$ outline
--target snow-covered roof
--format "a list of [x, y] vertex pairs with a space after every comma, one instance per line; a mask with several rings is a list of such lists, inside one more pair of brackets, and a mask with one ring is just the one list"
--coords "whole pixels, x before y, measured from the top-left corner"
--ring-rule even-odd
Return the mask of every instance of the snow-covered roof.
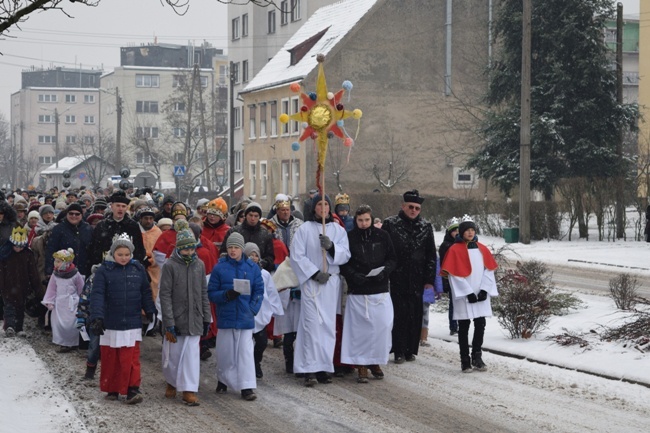
[[67, 170], [71, 170], [75, 168], [94, 155], [83, 157], [85, 156], [79, 156], [65, 157], [58, 161], [58, 169], [56, 163], [50, 166], [40, 173], [44, 175], [51, 174], [61, 174]]
[[[327, 55], [354, 27], [379, 0], [344, 0], [318, 9], [259, 72], [250, 82], [241, 93], [245, 93], [302, 79], [308, 75], [317, 65], [316, 54], [323, 54]], [[294, 65], [290, 65], [291, 57], [290, 50], [324, 31], [324, 34], [304, 56], [301, 60]]]

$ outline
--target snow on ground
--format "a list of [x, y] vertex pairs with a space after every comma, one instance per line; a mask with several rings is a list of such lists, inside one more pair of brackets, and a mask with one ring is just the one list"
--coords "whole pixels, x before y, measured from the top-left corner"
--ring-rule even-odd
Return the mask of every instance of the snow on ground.
[[[511, 340], [499, 326], [496, 318], [489, 318], [486, 330], [484, 349], [511, 354], [531, 360], [568, 368], [543, 367], [534, 363], [526, 363], [488, 353], [485, 359], [506, 369], [514, 363], [520, 368], [534, 370], [538, 375], [542, 370], [550, 382], [558, 377], [568, 378], [582, 392], [598, 388], [598, 392], [619, 399], [634, 401], [638, 407], [650, 407], [650, 381], [649, 356], [628, 345], [618, 342], [602, 342], [593, 331], [600, 332], [603, 326], [613, 326], [622, 323], [629, 314], [616, 310], [613, 300], [604, 295], [576, 293], [584, 302], [583, 308], [573, 310], [567, 315], [552, 318], [547, 329], [528, 340]], [[87, 431], [73, 406], [64, 397], [51, 374], [29, 345], [29, 340], [0, 338], [0, 367], [2, 387], [0, 394], [1, 431], [37, 431], [42, 432]], [[648, 258], [650, 242], [538, 241], [529, 245], [509, 244], [508, 254], [512, 259], [526, 260], [537, 259], [553, 266], [567, 266], [589, 270], [624, 272], [633, 272], [641, 277], [640, 282], [644, 284], [644, 277], [650, 275], [650, 262]], [[430, 339], [435, 350], [446, 350], [451, 363], [457, 355], [456, 336], [449, 336], [447, 316], [443, 305], [436, 305], [430, 315]], [[562, 333], [563, 329], [581, 334], [590, 342], [589, 349], [572, 346], [564, 347], [544, 339], [548, 336]], [[639, 382], [645, 386], [634, 385], [615, 380], [605, 380], [573, 370], [582, 370], [605, 376]], [[497, 248], [505, 244], [502, 238], [480, 237], [482, 242]], [[442, 241], [443, 233], [436, 233], [437, 242]], [[420, 356], [426, 362], [426, 350]]]

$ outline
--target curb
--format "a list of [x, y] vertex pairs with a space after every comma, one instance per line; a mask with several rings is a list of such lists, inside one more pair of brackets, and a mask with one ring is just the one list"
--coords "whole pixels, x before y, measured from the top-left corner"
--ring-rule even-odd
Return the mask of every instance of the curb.
[[[516, 359], [529, 361], [529, 362], [558, 368], [562, 369], [569, 370], [602, 378], [615, 381], [619, 381], [631, 384], [643, 386], [650, 389], [650, 383], [646, 382], [612, 376], [587, 370], [576, 368], [567, 367], [562, 365], [547, 362], [521, 355], [514, 354], [494, 349], [487, 348], [483, 345], [482, 350], [483, 351], [497, 355]], [[450, 343], [458, 343], [454, 340], [442, 338], [438, 338], [439, 340]]]

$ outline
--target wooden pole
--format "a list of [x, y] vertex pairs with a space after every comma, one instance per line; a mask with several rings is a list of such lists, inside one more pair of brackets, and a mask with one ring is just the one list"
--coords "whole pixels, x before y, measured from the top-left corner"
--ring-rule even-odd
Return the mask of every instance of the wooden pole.
[[521, 89], [520, 158], [520, 195], [519, 218], [519, 242], [526, 244], [530, 244], [530, 166], [531, 144], [531, 129], [530, 125], [531, 117], [531, 25], [532, 9], [531, 0], [523, 0], [522, 31], [523, 31], [522, 44]]
[[[321, 186], [322, 184], [321, 193], [321, 201], [325, 201], [325, 171], [323, 166], [321, 173]], [[322, 232], [323, 236], [326, 236], [326, 216], [324, 212], [321, 212]], [[328, 267], [327, 264], [327, 251], [323, 249], [322, 251], [323, 255], [323, 268], [322, 272], [327, 272]], [[332, 212], [331, 208], [329, 212]]]
[[[623, 5], [619, 2], [617, 5], [617, 30], [616, 53], [616, 67], [617, 89], [617, 104], [623, 105], [623, 13]], [[616, 238], [621, 240], [624, 236], [625, 197], [624, 190], [623, 173], [620, 171], [616, 178]], [[622, 170], [623, 158], [623, 148], [624, 132], [621, 128], [616, 147], [617, 159]]]

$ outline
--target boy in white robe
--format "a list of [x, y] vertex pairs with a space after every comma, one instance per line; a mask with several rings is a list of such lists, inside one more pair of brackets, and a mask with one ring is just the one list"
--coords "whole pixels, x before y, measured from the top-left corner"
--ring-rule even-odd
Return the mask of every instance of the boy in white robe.
[[[336, 337], [336, 320], [337, 306], [340, 296], [341, 278], [339, 274], [339, 266], [344, 264], [351, 258], [346, 230], [333, 220], [330, 213], [331, 203], [327, 195], [323, 198], [320, 194], [314, 197], [314, 221], [308, 221], [302, 224], [294, 235], [290, 250], [290, 258], [291, 266], [299, 280], [301, 292], [301, 309], [294, 354], [294, 373], [305, 373], [305, 386], [312, 387], [317, 381], [321, 383], [331, 383], [330, 373], [334, 372], [333, 359]], [[323, 218], [325, 222], [325, 235], [322, 226]], [[323, 262], [324, 253], [326, 258], [326, 267]]]

